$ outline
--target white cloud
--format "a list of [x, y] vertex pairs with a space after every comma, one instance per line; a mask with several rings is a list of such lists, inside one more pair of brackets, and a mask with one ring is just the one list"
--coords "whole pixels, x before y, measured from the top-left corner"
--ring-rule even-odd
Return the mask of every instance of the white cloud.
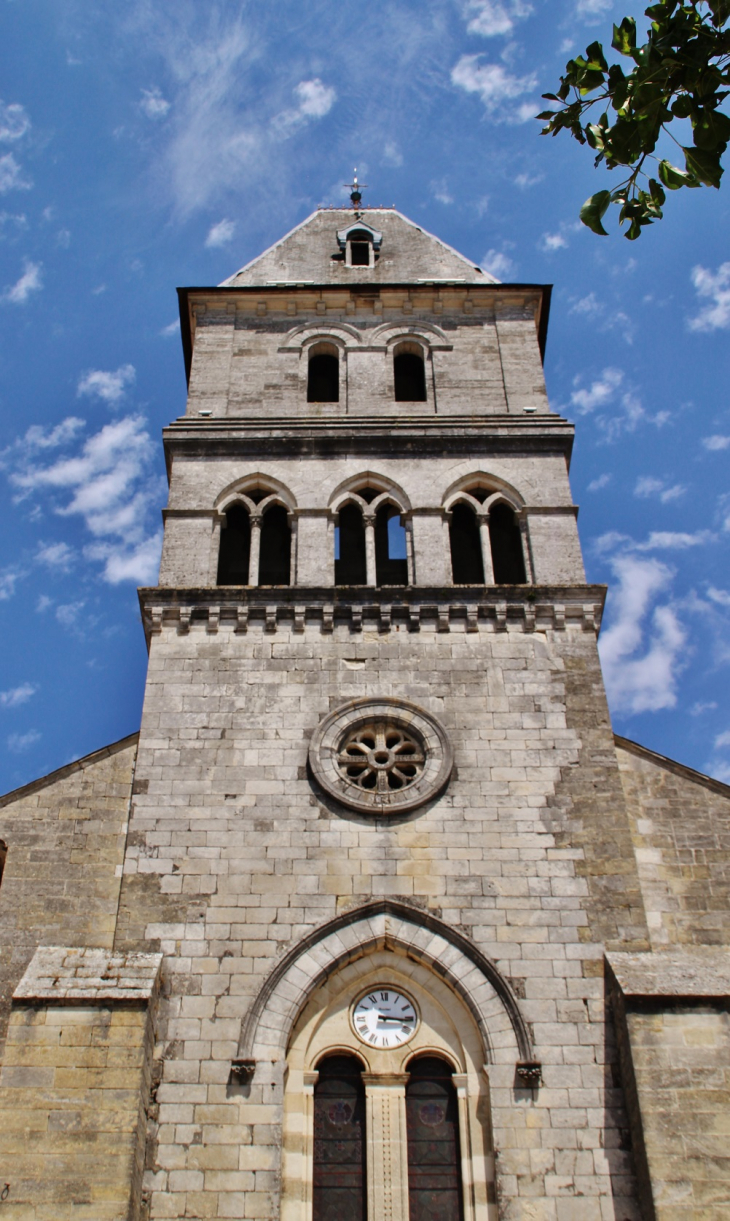
[[132, 581], [138, 585], [155, 585], [158, 575], [162, 544], [162, 531], [144, 540], [135, 548], [130, 551], [103, 544], [92, 544], [84, 550], [89, 559], [105, 561], [104, 579], [110, 584], [115, 585], [125, 581]]
[[11, 152], [0, 157], [0, 193], [5, 193], [11, 190], [18, 189], [26, 190], [31, 188], [32, 183], [22, 177], [22, 169]]
[[397, 144], [393, 141], [387, 141], [384, 148], [383, 155], [383, 161], [388, 165], [395, 167], [399, 167], [403, 165], [403, 156], [399, 149]]
[[717, 451], [724, 450], [730, 447], [730, 436], [717, 434], [708, 437], [702, 438], [702, 443], [705, 448], [710, 451]]
[[572, 392], [570, 403], [582, 414], [586, 414], [604, 406], [613, 399], [623, 382], [624, 375], [622, 371], [616, 368], [607, 367], [588, 389], [580, 388]]
[[673, 531], [652, 531], [645, 542], [633, 544], [636, 551], [667, 550], [675, 549], [681, 550], [704, 545], [712, 541], [715, 537], [710, 530], [703, 530], [692, 533]]
[[608, 486], [612, 479], [612, 475], [609, 473], [603, 473], [588, 484], [587, 490], [593, 492], [601, 490], [607, 486]]
[[[159, 532], [149, 534], [146, 527], [147, 517], [162, 497], [161, 481], [149, 472], [156, 452], [141, 416], [130, 416], [110, 423], [85, 441], [77, 454], [61, 457], [47, 465], [37, 462], [37, 444], [20, 444], [5, 451], [5, 465], [11, 465], [10, 482], [18, 491], [18, 500], [51, 494], [53, 511], [60, 517], [79, 515], [97, 543], [83, 552], [87, 558], [104, 562], [103, 578], [113, 584], [129, 579], [147, 578], [153, 567], [152, 555], [159, 557]], [[71, 560], [71, 552], [52, 544], [49, 548], [42, 545], [38, 558], [48, 564], [61, 566]], [[65, 430], [72, 436], [75, 430]]]
[[299, 111], [301, 115], [310, 118], [320, 118], [326, 116], [334, 104], [337, 95], [335, 89], [324, 85], [318, 77], [314, 79], [300, 82], [296, 87], [294, 91], [299, 100]]
[[469, 93], [478, 93], [488, 114], [500, 121], [525, 121], [533, 116], [534, 108], [531, 104], [514, 110], [506, 104], [537, 88], [537, 78], [533, 75], [521, 77], [509, 74], [502, 64], [480, 64], [480, 55], [462, 55], [451, 74], [451, 83]]
[[124, 396], [127, 387], [134, 382], [136, 375], [134, 365], [126, 364], [114, 371], [90, 370], [80, 378], [77, 389], [77, 395], [95, 396], [100, 398], [110, 405], [116, 405]]
[[3, 300], [16, 304], [24, 304], [32, 293], [42, 288], [42, 264], [34, 263], [26, 260], [23, 274], [14, 285], [7, 288], [2, 296]]
[[576, 7], [576, 13], [578, 17], [590, 19], [595, 17], [599, 17], [612, 8], [613, 0], [577, 0]]
[[717, 701], [708, 701], [704, 702], [698, 701], [690, 708], [690, 715], [696, 717], [701, 715], [708, 711], [714, 711], [718, 706]]
[[228, 219], [223, 219], [211, 227], [206, 238], [205, 243], [205, 248], [215, 248], [223, 246], [232, 240], [236, 226], [235, 222]]
[[608, 306], [597, 298], [595, 293], [591, 292], [584, 297], [573, 301], [569, 313], [583, 316], [594, 323], [599, 323], [601, 331], [620, 330], [622, 337], [627, 343], [632, 344], [634, 328], [631, 320], [625, 312]]
[[41, 739], [41, 734], [35, 730], [31, 730], [24, 734], [15, 733], [10, 735], [7, 740], [7, 745], [9, 750], [14, 753], [22, 753], [26, 751]]
[[564, 234], [560, 232], [555, 233], [544, 233], [541, 239], [540, 244], [541, 248], [546, 252], [553, 252], [559, 249], [567, 248], [568, 242]]
[[5, 707], [16, 707], [28, 702], [37, 691], [37, 687], [31, 684], [26, 682], [15, 688], [0, 692], [0, 706]]
[[[21, 448], [26, 451], [50, 449], [59, 447], [71, 441], [85, 425], [85, 421], [77, 417], [68, 417], [48, 432], [42, 426], [36, 425], [30, 426], [22, 438], [13, 448]], [[5, 450], [6, 455], [11, 451]]]
[[710, 599], [710, 600], [718, 605], [730, 607], [730, 593], [724, 590], [720, 590], [713, 586], [710, 586], [707, 591], [707, 595]]
[[31, 125], [30, 120], [23, 106], [17, 103], [11, 103], [6, 105], [0, 100], [0, 141], [14, 141], [21, 138], [29, 129]]
[[727, 730], [716, 736], [714, 742], [714, 746], [716, 749], [724, 747], [730, 747], [730, 730]]
[[467, 26], [467, 32], [487, 37], [492, 37], [511, 33], [516, 22], [529, 16], [532, 11], [532, 6], [519, 0], [467, 0], [466, 15], [474, 14]]
[[163, 97], [159, 88], [154, 87], [151, 89], [142, 89], [142, 99], [140, 103], [140, 108], [147, 117], [151, 119], [161, 119], [167, 114], [170, 109], [170, 102]]
[[66, 542], [60, 542], [49, 544], [41, 542], [38, 546], [35, 557], [36, 561], [52, 569], [65, 572], [70, 571], [75, 557], [73, 549]]
[[58, 606], [56, 610], [55, 616], [58, 622], [63, 626], [70, 628], [75, 626], [81, 612], [86, 604], [84, 600], [72, 603]]
[[52, 604], [52, 599], [45, 594], [41, 594], [38, 599], [36, 606], [36, 613], [44, 613]]
[[517, 175], [514, 181], [519, 188], [523, 190], [538, 184], [544, 179], [544, 174], [532, 175], [526, 172]]
[[179, 318], [166, 326], [160, 331], [160, 335], [164, 337], [170, 337], [179, 334], [180, 330], [180, 321]]
[[506, 254], [495, 249], [489, 249], [480, 263], [481, 269], [499, 280], [506, 280], [514, 276], [516, 269], [514, 261]]
[[445, 205], [451, 205], [454, 201], [454, 196], [450, 193], [446, 178], [431, 181], [430, 187], [436, 200]]
[[710, 332], [717, 329], [727, 329], [730, 325], [730, 261], [720, 265], [716, 273], [697, 265], [691, 273], [691, 279], [699, 298], [707, 298], [710, 302], [705, 305], [695, 317], [690, 319], [688, 324], [690, 329], [695, 331]]
[[708, 773], [721, 782], [730, 785], [730, 763], [720, 762], [714, 762], [707, 765], [707, 769]]
[[609, 624], [602, 632], [599, 647], [610, 705], [613, 711], [633, 714], [675, 707], [677, 679], [685, 659], [686, 633], [671, 604], [655, 605], [657, 598], [666, 591], [672, 579], [672, 570], [656, 559], [646, 559], [627, 553], [615, 556], [611, 562], [616, 582], [609, 595]]
[[15, 593], [15, 586], [21, 575], [18, 571], [11, 569], [0, 571], [0, 601], [5, 601], [10, 599]]
[[655, 496], [663, 503], [668, 503], [677, 499], [684, 495], [688, 489], [685, 485], [677, 484], [668, 487], [665, 481], [652, 476], [643, 476], [638, 478], [634, 490], [634, 496], [641, 498], [649, 498]]

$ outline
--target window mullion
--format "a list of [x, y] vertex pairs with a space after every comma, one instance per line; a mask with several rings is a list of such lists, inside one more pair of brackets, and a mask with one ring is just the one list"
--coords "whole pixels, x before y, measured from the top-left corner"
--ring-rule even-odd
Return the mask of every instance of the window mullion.
[[362, 1074], [366, 1092], [367, 1169], [367, 1195], [368, 1221], [409, 1221], [408, 1166], [405, 1089], [409, 1077], [407, 1073], [389, 1074]]

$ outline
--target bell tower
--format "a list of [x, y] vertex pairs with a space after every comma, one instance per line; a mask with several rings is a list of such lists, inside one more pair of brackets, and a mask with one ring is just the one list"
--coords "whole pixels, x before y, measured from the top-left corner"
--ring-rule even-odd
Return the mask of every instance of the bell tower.
[[[204, 1215], [320, 1221], [335, 1216], [403, 1221], [427, 1215], [436, 1198], [445, 1218], [574, 1217], [553, 1195], [561, 1165], [574, 1167], [560, 1191], [597, 1220], [618, 1199], [632, 1217], [633, 1182], [619, 1151], [622, 1101], [606, 1084], [613, 1052], [603, 1037], [602, 947], [645, 949], [647, 932], [596, 651], [604, 590], [586, 584], [567, 472], [574, 430], [548, 404], [541, 365], [551, 290], [532, 284], [501, 284], [393, 209], [363, 208], [354, 188], [352, 209], [323, 208], [218, 287], [180, 290], [182, 334], [189, 379], [188, 411], [164, 432], [170, 486], [159, 586], [140, 592], [150, 660], [115, 950], [163, 953], [165, 1037], [176, 1053], [164, 1062], [150, 1217], [191, 1215], [214, 1195]], [[587, 1152], [587, 1127], [602, 1155]]]

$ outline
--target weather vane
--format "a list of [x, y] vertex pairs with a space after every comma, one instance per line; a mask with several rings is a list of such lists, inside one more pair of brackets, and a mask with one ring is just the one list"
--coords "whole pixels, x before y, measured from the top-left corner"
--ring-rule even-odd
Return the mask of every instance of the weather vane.
[[367, 184], [358, 184], [357, 171], [355, 167], [354, 172], [353, 182], [349, 184], [344, 184], [350, 191], [350, 198], [355, 209], [359, 208], [362, 197], [362, 189], [367, 189]]

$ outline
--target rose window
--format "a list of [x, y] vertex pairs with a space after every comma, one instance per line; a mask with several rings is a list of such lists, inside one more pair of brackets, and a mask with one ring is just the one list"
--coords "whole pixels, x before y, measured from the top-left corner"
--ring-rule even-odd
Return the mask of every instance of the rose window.
[[347, 781], [363, 790], [383, 793], [394, 790], [401, 790], [414, 783], [423, 772], [425, 757], [422, 745], [413, 734], [409, 734], [392, 721], [376, 720], [347, 734], [340, 746], [337, 756], [337, 763], [341, 774]]
[[444, 728], [432, 714], [406, 700], [384, 697], [356, 699], [329, 714], [315, 731], [310, 744], [309, 761], [313, 778], [331, 798], [362, 813], [382, 815], [405, 813], [437, 797], [448, 781], [453, 766], [453, 754]]

